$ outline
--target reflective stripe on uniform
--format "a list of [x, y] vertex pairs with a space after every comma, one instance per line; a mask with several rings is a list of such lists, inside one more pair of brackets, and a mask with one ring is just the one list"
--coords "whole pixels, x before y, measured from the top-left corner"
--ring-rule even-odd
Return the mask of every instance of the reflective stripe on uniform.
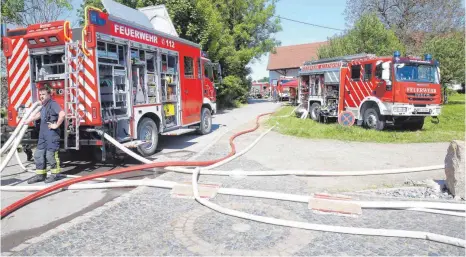
[[60, 171], [60, 160], [58, 155], [58, 151], [57, 150], [54, 154], [54, 156], [56, 163], [56, 167], [55, 169], [51, 169], [51, 172], [57, 174], [55, 173], [59, 173]]
[[45, 170], [36, 170], [36, 174], [40, 175], [45, 174], [48, 172]]

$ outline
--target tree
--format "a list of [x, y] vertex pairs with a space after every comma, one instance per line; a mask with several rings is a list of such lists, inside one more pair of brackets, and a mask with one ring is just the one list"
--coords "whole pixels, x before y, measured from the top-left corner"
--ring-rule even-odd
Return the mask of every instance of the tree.
[[320, 47], [318, 51], [318, 58], [327, 58], [339, 56], [363, 53], [369, 53], [379, 55], [390, 55], [397, 50], [404, 54], [405, 51], [404, 46], [396, 36], [393, 30], [386, 29], [384, 25], [375, 14], [364, 14], [355, 24], [353, 29], [351, 29], [345, 33], [329, 39], [329, 43]]
[[10, 24], [14, 24], [22, 26], [27, 26], [31, 24], [42, 23], [58, 20], [56, 19], [70, 12], [72, 9], [70, 2], [66, 0], [2, 0], [2, 5], [1, 9], [2, 17], [2, 23]]
[[269, 82], [269, 77], [263, 77], [262, 79], [258, 80], [258, 82]]
[[370, 13], [376, 13], [378, 17], [387, 28], [394, 29], [395, 33], [406, 46], [408, 54], [418, 54], [422, 47], [423, 42], [433, 35], [441, 34], [455, 30], [460, 30], [464, 29], [464, 8], [460, 0], [450, 0], [446, 1], [442, 0], [347, 0], [345, 12], [347, 23], [350, 26], [365, 14]]
[[461, 83], [465, 83], [465, 37], [464, 33], [459, 32], [449, 33], [451, 34], [437, 36], [427, 41], [423, 48], [423, 52], [432, 54], [432, 58], [439, 61], [441, 74], [441, 83], [445, 85], [452, 82]]

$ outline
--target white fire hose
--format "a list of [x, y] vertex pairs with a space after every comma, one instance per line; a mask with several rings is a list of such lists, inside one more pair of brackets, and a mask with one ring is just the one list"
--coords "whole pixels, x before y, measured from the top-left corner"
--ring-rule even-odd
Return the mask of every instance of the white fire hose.
[[[7, 164], [8, 164], [12, 157], [15, 152], [17, 152], [17, 148], [21, 141], [24, 135], [28, 128], [28, 127], [27, 123], [26, 125], [19, 125], [15, 131], [17, 131], [19, 127], [20, 128], [18, 133], [11, 146], [10, 150], [5, 158], [0, 165], [0, 171], [3, 171]], [[29, 114], [31, 115], [24, 116], [27, 118], [32, 117], [38, 113], [41, 110], [42, 106], [36, 106], [33, 111]]]
[[427, 232], [417, 231], [395, 230], [387, 229], [378, 229], [354, 227], [333, 226], [329, 225], [316, 224], [279, 219], [255, 215], [222, 207], [210, 201], [201, 198], [199, 194], [197, 180], [199, 174], [199, 170], [198, 168], [193, 171], [192, 177], [193, 193], [196, 200], [203, 205], [223, 214], [264, 223], [304, 229], [348, 234], [367, 235], [409, 238], [424, 239], [448, 244], [462, 247], [464, 248], [466, 244], [466, 240]]
[[12, 144], [14, 139], [18, 136], [18, 134], [23, 127], [28, 127], [28, 125], [22, 125], [22, 122], [26, 121], [30, 116], [30, 115], [35, 109], [37, 107], [41, 104], [40, 102], [36, 102], [28, 109], [20, 121], [19, 125], [16, 127], [14, 131], [10, 136], [5, 144], [1, 147], [0, 151], [0, 155], [1, 155], [10, 148], [11, 144]]

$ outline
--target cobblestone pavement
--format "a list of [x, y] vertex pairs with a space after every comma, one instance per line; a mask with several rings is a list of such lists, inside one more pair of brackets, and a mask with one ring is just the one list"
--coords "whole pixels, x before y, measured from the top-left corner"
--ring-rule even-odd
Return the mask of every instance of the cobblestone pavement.
[[[145, 188], [135, 193], [125, 201], [86, 221], [75, 225], [45, 240], [25, 248], [13, 255], [109, 255], [262, 255], [296, 255], [300, 256], [319, 255], [464, 255], [464, 248], [424, 240], [412, 239], [348, 235], [325, 232], [309, 231], [254, 222], [224, 215], [213, 211], [192, 200], [170, 198], [169, 190]], [[386, 210], [364, 210], [362, 215], [356, 218], [331, 215], [313, 214], [307, 208], [306, 204], [271, 200], [261, 200], [239, 197], [218, 195], [213, 201], [225, 207], [260, 215], [299, 221], [305, 221], [321, 224], [362, 227], [429, 231], [455, 237], [464, 238], [464, 218], [406, 211]], [[270, 184], [291, 186], [293, 180], [271, 179]]]
[[[12, 250], [9, 254], [18, 256], [31, 255], [82, 255], [169, 255], [173, 256], [186, 255], [227, 255], [252, 256], [285, 255], [289, 256], [342, 255], [369, 255], [412, 256], [416, 255], [443, 256], [464, 256], [464, 248], [418, 239], [397, 238], [374, 236], [364, 236], [305, 230], [261, 223], [225, 215], [214, 211], [191, 199], [172, 198], [168, 189], [148, 188], [140, 187], [129, 194], [96, 210], [87, 216], [68, 223], [43, 236]], [[314, 213], [308, 209], [307, 204], [274, 200], [222, 195], [220, 194], [210, 201], [225, 207], [257, 215], [311, 223], [341, 226], [423, 231], [465, 239], [465, 218], [410, 211], [363, 209], [362, 215], [356, 217]], [[315, 191], [309, 185], [309, 180], [294, 176], [248, 177], [207, 176], [203, 175], [199, 179], [199, 183], [221, 183], [222, 187], [251, 189], [300, 194], [308, 194]], [[269, 165], [259, 162], [249, 153], [217, 169], [226, 170], [242, 169], [249, 170], [267, 170], [274, 169], [272, 161]], [[228, 152], [227, 142], [229, 135], [197, 159], [203, 160], [216, 158]], [[161, 175], [159, 179], [181, 182], [188, 182], [192, 179], [189, 174], [169, 173]], [[238, 138], [237, 149], [242, 149], [262, 132], [258, 131]], [[353, 194], [354, 199], [390, 200], [373, 195]], [[268, 136], [263, 140], [277, 140]], [[284, 160], [288, 160], [289, 156], [284, 156]]]

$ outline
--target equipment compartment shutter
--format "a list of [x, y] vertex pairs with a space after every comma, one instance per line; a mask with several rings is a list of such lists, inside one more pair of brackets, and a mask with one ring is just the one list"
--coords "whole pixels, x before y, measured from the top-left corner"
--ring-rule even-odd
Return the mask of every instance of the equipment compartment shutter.
[[326, 84], [331, 83], [339, 83], [340, 77], [339, 71], [328, 71], [324, 73], [324, 80]]

